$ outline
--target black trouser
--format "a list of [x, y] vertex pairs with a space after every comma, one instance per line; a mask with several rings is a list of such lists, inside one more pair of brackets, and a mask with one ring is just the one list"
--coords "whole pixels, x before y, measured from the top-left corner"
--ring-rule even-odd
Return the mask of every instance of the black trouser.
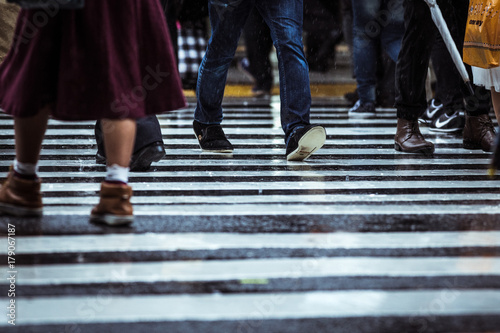
[[451, 110], [458, 110], [464, 108], [461, 78], [453, 62], [442, 37], [438, 34], [431, 53], [432, 66], [436, 76], [436, 85], [434, 97], [442, 103], [446, 111]]
[[243, 29], [244, 39], [246, 50], [246, 54], [248, 58], [250, 66], [249, 70], [253, 77], [256, 79], [255, 88], [270, 91], [273, 85], [273, 71], [269, 56], [273, 46], [270, 30], [259, 12], [254, 8], [251, 12]]
[[340, 41], [342, 34], [342, 22], [339, 16], [339, 5], [338, 1], [326, 0], [308, 0], [304, 2], [304, 19], [303, 28], [307, 35], [304, 41], [306, 52], [306, 57], [311, 71], [327, 71], [329, 68], [329, 61], [335, 57], [335, 47]]
[[176, 60], [178, 60], [178, 46], [177, 35], [178, 37], [177, 30], [177, 19], [178, 5], [176, 1], [168, 0], [160, 0], [161, 4], [165, 14], [170, 35], [172, 44], [175, 52]]
[[[134, 153], [143, 148], [153, 143], [158, 141], [163, 142], [161, 130], [160, 125], [156, 116], [155, 115], [151, 115], [143, 118], [137, 119], [137, 128], [134, 146]], [[101, 121], [97, 121], [95, 128], [95, 136], [98, 149], [98, 153], [103, 156], [107, 156], [105, 154], [102, 129], [100, 122]]]
[[[425, 84], [431, 53], [438, 31], [432, 19], [428, 5], [423, 0], [405, 0], [404, 4], [405, 12], [405, 32], [396, 68], [396, 105], [398, 118], [410, 120], [417, 120], [427, 107]], [[467, 91], [457, 70], [448, 55], [447, 62], [438, 60], [436, 74], [445, 79], [439, 88], [448, 90], [442, 102], [446, 107], [451, 109], [456, 101], [455, 92], [460, 91], [462, 96], [466, 96], [467, 103], [466, 110], [469, 115], [477, 115], [489, 112], [489, 96], [485, 90], [477, 87], [475, 96], [468, 96]], [[438, 0], [438, 3], [459, 51], [462, 50], [468, 10], [469, 0]]]

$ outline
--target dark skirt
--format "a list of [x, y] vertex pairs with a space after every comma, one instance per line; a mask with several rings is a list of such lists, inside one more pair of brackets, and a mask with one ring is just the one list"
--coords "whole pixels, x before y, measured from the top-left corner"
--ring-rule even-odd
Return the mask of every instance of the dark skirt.
[[56, 13], [51, 13], [41, 10], [22, 10], [18, 17], [14, 43], [5, 60], [0, 66], [0, 107], [15, 117], [27, 117], [35, 115], [41, 108], [50, 105], [54, 119], [75, 120], [139, 118], [149, 114], [156, 114], [185, 107], [186, 103], [177, 70], [175, 57], [164, 16], [158, 0], [87, 0], [84, 10], [61, 10]]

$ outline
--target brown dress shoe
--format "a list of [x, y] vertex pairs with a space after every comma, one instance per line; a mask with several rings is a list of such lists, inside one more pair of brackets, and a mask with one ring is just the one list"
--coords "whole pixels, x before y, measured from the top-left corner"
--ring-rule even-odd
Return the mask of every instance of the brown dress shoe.
[[488, 114], [483, 114], [478, 116], [470, 116], [466, 115], [465, 120], [466, 118], [465, 125], [463, 132], [463, 149], [481, 149], [486, 152], [493, 152], [494, 150], [495, 137], [496, 137], [494, 126]]
[[10, 215], [22, 217], [38, 216], [42, 216], [43, 212], [42, 196], [40, 191], [41, 185], [41, 179], [31, 180], [23, 179], [14, 175], [12, 168], [5, 182], [0, 188], [0, 212]]
[[118, 225], [133, 223], [133, 211], [132, 204], [129, 202], [132, 195], [132, 189], [130, 186], [123, 184], [113, 184], [101, 182], [100, 201], [98, 205], [92, 210], [90, 218], [92, 222], [96, 222], [105, 223], [109, 225]]
[[402, 118], [398, 118], [397, 127], [397, 132], [395, 136], [395, 150], [410, 153], [432, 154], [434, 151], [434, 144], [431, 142], [425, 140], [419, 129], [418, 121], [410, 121]]

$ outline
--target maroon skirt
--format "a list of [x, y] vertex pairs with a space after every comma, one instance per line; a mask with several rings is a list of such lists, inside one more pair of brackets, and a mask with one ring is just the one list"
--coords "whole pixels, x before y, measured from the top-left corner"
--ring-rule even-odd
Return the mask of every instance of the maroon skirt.
[[83, 10], [61, 10], [56, 13], [39, 10], [22, 10], [18, 18], [13, 45], [4, 61], [0, 66], [0, 107], [15, 117], [28, 117], [37, 114], [40, 109], [48, 105], [52, 107], [52, 117], [63, 120], [119, 119], [128, 118], [137, 119], [149, 114], [156, 114], [185, 107], [186, 103], [182, 90], [173, 49], [164, 16], [158, 0], [87, 0]]

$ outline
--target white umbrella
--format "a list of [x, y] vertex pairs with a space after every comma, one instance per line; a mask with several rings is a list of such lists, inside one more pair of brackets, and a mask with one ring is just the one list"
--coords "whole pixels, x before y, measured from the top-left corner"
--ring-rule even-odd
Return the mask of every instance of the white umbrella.
[[430, 8], [432, 18], [441, 35], [450, 54], [452, 59], [456, 66], [462, 78], [469, 89], [472, 95], [474, 95], [474, 91], [470, 82], [470, 79], [464, 64], [462, 58], [452, 37], [438, 5], [436, 0], [424, 0]]

